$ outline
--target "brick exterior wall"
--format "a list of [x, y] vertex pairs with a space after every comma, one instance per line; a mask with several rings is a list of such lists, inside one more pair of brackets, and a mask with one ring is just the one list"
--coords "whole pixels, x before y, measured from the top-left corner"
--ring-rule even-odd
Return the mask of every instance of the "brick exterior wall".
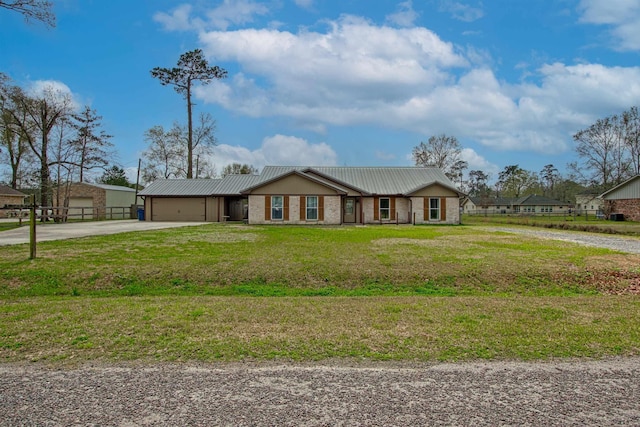
[[330, 225], [337, 225], [341, 224], [341, 219], [342, 209], [340, 196], [324, 196], [324, 221], [310, 221], [300, 220], [300, 209], [306, 209], [306, 206], [300, 207], [300, 196], [289, 196], [289, 221], [279, 220], [272, 221], [265, 219], [265, 195], [249, 195], [249, 224], [307, 224]]
[[[94, 209], [93, 214], [93, 219], [103, 219], [107, 216], [104, 208], [107, 204], [106, 197], [106, 190], [82, 183], [70, 184], [68, 196], [70, 198], [92, 198], [94, 207], [100, 207], [100, 209]], [[65, 192], [60, 195], [60, 203], [64, 203]], [[57, 206], [57, 198], [54, 193], [53, 202], [53, 206]]]
[[636, 221], [640, 221], [640, 199], [623, 199], [619, 200], [606, 200], [606, 213], [623, 213], [625, 220]]

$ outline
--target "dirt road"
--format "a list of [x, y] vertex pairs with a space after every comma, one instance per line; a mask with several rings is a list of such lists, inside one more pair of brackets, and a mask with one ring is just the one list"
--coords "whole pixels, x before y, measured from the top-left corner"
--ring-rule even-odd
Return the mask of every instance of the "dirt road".
[[640, 425], [640, 358], [534, 363], [495, 362], [466, 364], [396, 365], [385, 363], [370, 363], [362, 366], [337, 363], [326, 365], [260, 365], [246, 364], [216, 365], [90, 366], [77, 369], [52, 370], [36, 365], [0, 365], [0, 424], [4, 426], [210, 426], [217, 425], [240, 426], [422, 426], [426, 425], [473, 426], [595, 426]]

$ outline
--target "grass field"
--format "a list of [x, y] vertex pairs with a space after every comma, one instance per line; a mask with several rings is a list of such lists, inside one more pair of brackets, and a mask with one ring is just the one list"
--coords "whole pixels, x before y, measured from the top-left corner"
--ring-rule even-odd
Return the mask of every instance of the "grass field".
[[593, 357], [640, 354], [640, 256], [546, 240], [526, 239], [518, 235], [486, 232], [475, 226], [269, 227], [212, 224], [204, 226], [39, 243], [37, 260], [29, 261], [27, 245], [0, 247], [0, 360], [72, 363], [94, 360], [205, 361], [254, 359], [316, 360], [338, 357], [378, 360], [542, 359], [552, 357]]

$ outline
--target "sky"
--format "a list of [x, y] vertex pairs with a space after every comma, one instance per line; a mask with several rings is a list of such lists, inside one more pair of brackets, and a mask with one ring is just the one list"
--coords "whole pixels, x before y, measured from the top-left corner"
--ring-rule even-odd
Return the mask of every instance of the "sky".
[[109, 0], [54, 0], [57, 25], [53, 29], [36, 22], [25, 23], [21, 15], [0, 8], [0, 70], [25, 89], [50, 84], [70, 93], [78, 106], [88, 105], [103, 117], [103, 129], [113, 136], [117, 162], [133, 176], [146, 145], [143, 132], [156, 125], [170, 127], [175, 120], [186, 124], [186, 106], [182, 96], [150, 76], [152, 67], [174, 67], [181, 53], [202, 48], [209, 63], [226, 69], [229, 77], [195, 89], [195, 113], [208, 112], [216, 119], [218, 144], [212, 160], [218, 171], [231, 162], [248, 163], [260, 168], [266, 165], [411, 166], [411, 149], [434, 135], [456, 136], [463, 148], [462, 157], [472, 170], [482, 170], [494, 179], [505, 166], [514, 164], [537, 173], [548, 163], [565, 172], [567, 163], [577, 160], [572, 135], [599, 119], [640, 105], [640, 2], [636, 0], [265, 0]]

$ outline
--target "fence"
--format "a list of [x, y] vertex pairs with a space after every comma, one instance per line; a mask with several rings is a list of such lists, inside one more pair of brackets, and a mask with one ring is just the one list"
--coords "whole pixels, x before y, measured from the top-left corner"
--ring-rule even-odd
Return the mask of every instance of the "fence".
[[607, 219], [605, 213], [601, 210], [572, 209], [560, 212], [516, 212], [510, 209], [480, 209], [464, 211], [463, 213], [472, 216], [519, 217], [536, 217], [559, 218], [565, 218], [582, 219], [586, 221]]
[[[36, 208], [36, 219], [41, 220], [60, 222], [77, 221], [110, 220], [123, 219], [137, 219], [137, 205], [129, 206], [116, 206], [106, 207], [102, 206], [98, 207], [93, 206], [81, 207], [48, 207], [44, 208], [40, 207]], [[0, 208], [0, 217], [15, 218], [21, 221], [28, 218], [30, 210], [27, 206], [11, 207]]]

